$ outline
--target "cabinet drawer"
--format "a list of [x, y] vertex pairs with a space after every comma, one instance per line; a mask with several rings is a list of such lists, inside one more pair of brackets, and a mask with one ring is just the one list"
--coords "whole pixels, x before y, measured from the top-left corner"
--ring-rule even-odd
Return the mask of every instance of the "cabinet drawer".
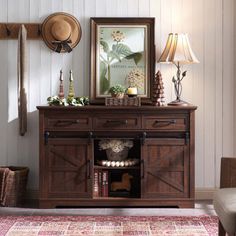
[[141, 127], [141, 118], [136, 116], [123, 117], [119, 116], [114, 117], [114, 116], [112, 117], [97, 117], [93, 119], [93, 121], [94, 129], [105, 130], [113, 130], [120, 129], [118, 130], [140, 129]]
[[183, 131], [187, 130], [187, 117], [143, 117], [143, 127], [144, 129], [155, 130], [168, 130], [172, 131], [174, 130]]
[[68, 116], [68, 118], [53, 118], [55, 117], [45, 119], [45, 127], [46, 129], [55, 130], [86, 130], [90, 128], [91, 126], [91, 122], [89, 117], [85, 116], [83, 117], [79, 116]]

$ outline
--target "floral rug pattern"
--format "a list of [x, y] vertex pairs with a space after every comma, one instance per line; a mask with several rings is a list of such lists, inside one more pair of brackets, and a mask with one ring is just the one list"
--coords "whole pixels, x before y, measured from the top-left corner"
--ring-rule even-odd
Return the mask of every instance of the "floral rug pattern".
[[156, 236], [162, 235], [183, 236], [217, 236], [218, 222], [218, 218], [215, 216], [162, 216], [102, 216], [4, 216], [0, 216], [0, 236], [6, 235], [9, 236], [33, 236], [38, 235], [42, 236], [57, 235], [65, 235], [78, 236], [82, 235], [91, 236]]

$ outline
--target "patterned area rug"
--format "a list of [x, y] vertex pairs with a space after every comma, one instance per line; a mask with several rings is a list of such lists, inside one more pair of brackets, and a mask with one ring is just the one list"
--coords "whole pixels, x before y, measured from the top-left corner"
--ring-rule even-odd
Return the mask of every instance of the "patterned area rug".
[[38, 235], [42, 236], [57, 235], [68, 235], [75, 236], [84, 235], [93, 236], [97, 235], [104, 236], [156, 236], [160, 235], [187, 236], [217, 236], [217, 216], [195, 216], [191, 217], [183, 216], [184, 217], [176, 216], [145, 216], [132, 216], [128, 217], [116, 216], [7, 216], [5, 217], [0, 217], [0, 235], [15, 236], [31, 236]]

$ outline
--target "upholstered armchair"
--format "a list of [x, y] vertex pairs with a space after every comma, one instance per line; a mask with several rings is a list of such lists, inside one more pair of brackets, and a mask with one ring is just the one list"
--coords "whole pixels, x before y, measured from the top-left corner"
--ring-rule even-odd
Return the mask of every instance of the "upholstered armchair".
[[236, 158], [222, 158], [221, 161], [221, 170], [220, 189], [215, 193], [213, 203], [216, 212], [219, 218], [219, 231], [218, 235], [220, 236], [224, 236], [227, 234], [226, 233], [230, 236], [236, 235]]

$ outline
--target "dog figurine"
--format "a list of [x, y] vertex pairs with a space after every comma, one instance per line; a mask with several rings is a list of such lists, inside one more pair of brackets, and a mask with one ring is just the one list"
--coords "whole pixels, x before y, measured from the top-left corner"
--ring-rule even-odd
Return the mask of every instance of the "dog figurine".
[[131, 175], [128, 174], [130, 173], [124, 173], [122, 176], [122, 181], [120, 182], [116, 181], [118, 182], [112, 182], [111, 185], [111, 191], [123, 190], [130, 191], [131, 187], [130, 180], [134, 177]]

